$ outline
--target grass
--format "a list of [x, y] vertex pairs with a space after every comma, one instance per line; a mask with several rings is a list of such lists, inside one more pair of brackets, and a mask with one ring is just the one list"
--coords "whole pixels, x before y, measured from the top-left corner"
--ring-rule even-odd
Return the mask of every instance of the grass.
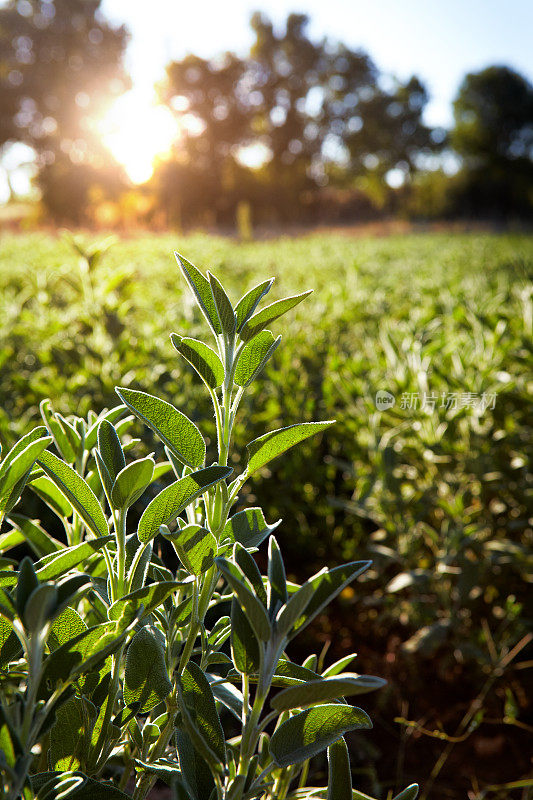
[[[532, 293], [533, 237], [445, 233], [363, 238], [325, 234], [247, 244], [201, 235], [132, 236], [116, 242], [89, 276], [69, 242], [46, 234], [3, 235], [0, 256], [0, 435], [4, 441], [37, 421], [39, 400], [50, 395], [56, 411], [81, 413], [117, 403], [113, 386], [152, 387], [194, 419], [204, 417], [203, 392], [193, 388], [194, 407], [182, 405], [196, 381], [180, 362], [167, 337], [170, 330], [199, 336], [204, 325], [184, 291], [171, 253], [176, 248], [199, 267], [214, 270], [235, 299], [256, 282], [276, 274], [271, 300], [312, 287], [314, 294], [288, 316], [287, 338], [265, 372], [280, 370], [282, 382], [258, 381], [253, 398], [257, 433], [282, 426], [283, 420], [336, 418], [339, 422], [326, 434], [273, 466], [277, 480], [246, 486], [251, 502], [256, 497], [270, 519], [284, 518], [283, 535], [290, 568], [302, 578], [326, 561], [370, 556], [375, 564], [367, 579], [364, 605], [347, 591], [334, 619], [324, 620], [315, 637], [334, 638], [340, 654], [353, 636], [392, 658], [393, 696], [400, 663], [409, 671], [398, 697], [425, 690], [428, 672], [445, 686], [460, 672], [468, 701], [525, 635], [526, 574], [533, 533], [529, 513], [532, 492], [530, 403], [532, 364]], [[524, 711], [513, 664], [508, 664], [491, 699], [490, 716], [519, 720]], [[450, 702], [422, 693], [409, 712], [438, 724], [440, 713]], [[396, 405], [382, 411], [374, 403], [377, 390], [393, 393]], [[481, 413], [462, 396], [495, 402]], [[517, 776], [518, 766], [492, 780], [500, 784]], [[418, 408], [402, 408], [402, 398], [417, 396]], [[419, 407], [424, 395], [436, 398], [435, 409]], [[447, 797], [443, 783], [430, 797]], [[446, 406], [450, 395], [456, 395], [457, 407]], [[246, 444], [237, 428], [237, 445]]]

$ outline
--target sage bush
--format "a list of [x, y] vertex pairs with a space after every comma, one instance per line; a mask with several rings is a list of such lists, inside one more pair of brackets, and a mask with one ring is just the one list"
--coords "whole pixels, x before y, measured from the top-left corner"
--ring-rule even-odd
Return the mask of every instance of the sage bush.
[[[308, 291], [256, 309], [272, 286], [273, 278], [253, 287], [233, 306], [219, 280], [177, 255], [180, 269], [213, 335], [215, 346], [172, 332], [172, 345], [199, 376], [213, 405], [216, 439], [208, 450], [199, 426], [167, 400], [127, 386], [117, 388], [120, 404], [99, 414], [90, 411], [85, 418], [56, 412], [48, 399], [40, 403], [43, 424], [18, 440], [0, 462], [0, 514], [6, 525], [1, 540], [3, 554], [24, 542], [35, 555], [18, 561], [2, 555], [0, 577], [0, 766], [2, 797], [11, 800], [146, 798], [158, 778], [170, 785], [175, 800], [285, 800], [368, 798], [353, 787], [345, 734], [371, 728], [369, 714], [346, 699], [381, 688], [383, 679], [348, 671], [353, 653], [326, 667], [314, 653], [298, 664], [286, 653], [290, 643], [336, 596], [370, 566], [366, 559], [320, 570], [301, 585], [288, 581], [280, 548], [273, 534], [282, 521], [268, 523], [260, 507], [239, 507], [242, 486], [290, 448], [327, 428], [332, 422], [302, 422], [264, 433], [246, 444], [246, 464], [235, 475], [232, 434], [241, 400], [281, 342], [266, 328], [307, 297]], [[64, 530], [65, 544], [16, 508], [25, 489], [34, 492], [51, 510]], [[162, 442], [167, 460], [156, 462], [153, 454], [136, 457], [139, 441], [131, 436], [145, 426]], [[308, 787], [309, 759], [328, 750], [328, 787]], [[252, 554], [268, 540], [268, 574], [262, 575]], [[128, 510], [140, 501], [144, 507], [134, 531], [128, 528]], [[419, 790], [415, 783], [396, 796], [396, 800], [414, 800]], [[89, 270], [83, 278], [88, 295], [93, 291]], [[172, 547], [175, 559], [164, 558]]]

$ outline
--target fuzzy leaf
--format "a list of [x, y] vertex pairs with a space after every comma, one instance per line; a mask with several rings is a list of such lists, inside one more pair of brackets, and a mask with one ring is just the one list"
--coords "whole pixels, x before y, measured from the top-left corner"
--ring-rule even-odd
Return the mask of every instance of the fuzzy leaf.
[[152, 480], [155, 464], [153, 458], [149, 457], [132, 462], [125, 467], [117, 474], [111, 493], [111, 498], [116, 508], [121, 509], [129, 508], [132, 505], [140, 498]]
[[266, 642], [270, 639], [272, 632], [268, 615], [264, 606], [254, 593], [250, 583], [242, 571], [238, 566], [227, 560], [222, 558], [217, 558], [216, 563], [228, 583], [235, 594], [250, 624], [259, 640]]
[[72, 506], [68, 499], [63, 495], [51, 479], [45, 475], [41, 475], [40, 477], [30, 480], [29, 487], [59, 516], [66, 519], [72, 516], [73, 510]]
[[11, 512], [8, 519], [22, 535], [24, 539], [29, 545], [37, 556], [41, 557], [48, 554], [53, 554], [58, 552], [64, 548], [64, 545], [49, 534], [35, 521], [28, 518], [20, 514]]
[[224, 378], [224, 368], [218, 355], [209, 346], [202, 342], [188, 337], [182, 337], [177, 334], [173, 333], [170, 338], [174, 347], [191, 365], [209, 388], [215, 389], [222, 385]]
[[127, 705], [136, 701], [141, 703], [140, 712], [144, 713], [150, 710], [167, 697], [172, 689], [165, 662], [164, 649], [157, 636], [147, 628], [142, 628], [133, 638], [128, 648], [126, 659], [124, 690], [124, 700]]
[[365, 693], [375, 690], [384, 686], [386, 681], [378, 677], [346, 673], [337, 677], [311, 680], [299, 685], [290, 687], [279, 692], [271, 701], [272, 708], [280, 712], [296, 708], [305, 708], [320, 703], [326, 703], [336, 699]]
[[233, 597], [231, 608], [231, 645], [232, 655], [235, 667], [241, 674], [250, 674], [259, 671], [260, 657], [259, 646], [255, 635], [237, 599]]
[[258, 547], [264, 539], [278, 527], [281, 522], [281, 519], [271, 525], [265, 522], [263, 511], [259, 508], [252, 507], [239, 512], [228, 520], [221, 536], [221, 541], [228, 540], [233, 545], [236, 541], [246, 547]]
[[237, 321], [237, 330], [239, 331], [254, 312], [259, 302], [269, 291], [275, 279], [271, 278], [264, 281], [247, 292], [238, 302], [235, 308], [235, 312]]
[[179, 690], [180, 704], [186, 729], [195, 747], [214, 769], [220, 772], [224, 769], [226, 762], [226, 750], [224, 734], [216, 708], [215, 702], [209, 682], [204, 673], [195, 662], [190, 660], [179, 680]]
[[253, 338], [254, 336], [274, 321], [294, 307], [307, 297], [311, 292], [310, 290], [301, 294], [282, 299], [267, 306], [249, 318], [245, 325], [241, 328], [240, 335], [241, 339], [246, 342]]
[[60, 706], [56, 713], [56, 721], [50, 731], [50, 739], [49, 762], [53, 769], [61, 771], [75, 770], [84, 766], [87, 758], [91, 732], [96, 716], [96, 708], [84, 698], [73, 697]]
[[199, 525], [189, 524], [174, 533], [164, 535], [171, 542], [182, 564], [190, 574], [199, 576], [212, 566], [218, 545], [215, 537], [209, 530]]
[[226, 293], [219, 280], [212, 274], [208, 271], [207, 276], [210, 283], [213, 298], [215, 305], [222, 330], [225, 336], [232, 337], [236, 331], [236, 320], [232, 305]]
[[240, 355], [235, 372], [234, 381], [240, 386], [247, 387], [261, 371], [281, 342], [281, 335], [275, 339], [270, 331], [262, 331], [246, 344]]
[[146, 508], [139, 523], [138, 532], [138, 537], [141, 542], [148, 542], [157, 534], [161, 525], [166, 525], [175, 520], [185, 507], [198, 497], [210, 486], [227, 477], [232, 472], [231, 468], [214, 465], [185, 476], [164, 489], [154, 498]]
[[99, 425], [97, 437], [99, 454], [113, 483], [120, 471], [124, 469], [126, 465], [124, 453], [120, 440], [112, 423], [105, 418]]
[[328, 747], [328, 785], [327, 800], [352, 800], [352, 782], [349, 755], [345, 741], [342, 737]]
[[194, 746], [194, 745], [179, 715], [175, 731], [177, 749], [183, 778], [188, 792], [194, 800], [203, 800], [210, 797], [214, 787], [213, 777], [206, 762]]
[[301, 423], [269, 432], [254, 440], [247, 445], [248, 457], [248, 462], [246, 470], [248, 477], [293, 446], [332, 425], [334, 421]]
[[51, 628], [47, 643], [52, 651], [69, 641], [87, 629], [87, 626], [76, 610], [67, 606], [54, 622]]
[[109, 535], [101, 538], [86, 541], [68, 548], [64, 548], [62, 551], [45, 556], [36, 563], [37, 575], [41, 581], [52, 580], [62, 575], [88, 558], [97, 552], [114, 539], [113, 535]]
[[201, 466], [204, 462], [205, 456], [205, 443], [201, 434], [196, 425], [181, 412], [168, 402], [141, 391], [125, 388], [116, 388], [117, 394], [135, 414], [142, 421], [151, 428], [176, 457], [183, 463], [193, 468]]
[[142, 604], [144, 608], [143, 617], [151, 613], [176, 589], [184, 584], [184, 581], [164, 581], [139, 588], [134, 591], [115, 601], [108, 610], [108, 616], [110, 620], [118, 620], [123, 613], [126, 607], [133, 617], [135, 612], [139, 610]]
[[199, 270], [182, 256], [175, 251], [175, 256], [178, 262], [180, 268], [206, 320], [216, 336], [222, 333], [222, 329], [220, 324], [209, 281], [205, 277]]
[[419, 786], [415, 783], [407, 787], [393, 798], [393, 800], [416, 800], [419, 792]]
[[288, 598], [286, 577], [284, 564], [279, 547], [274, 537], [271, 536], [269, 542], [268, 579], [268, 596], [267, 603], [270, 614], [275, 614], [278, 608], [286, 603]]
[[89, 530], [97, 537], [108, 535], [109, 531], [108, 525], [101, 506], [94, 493], [85, 480], [76, 473], [70, 466], [50, 452], [44, 451], [37, 462], [54, 482], [58, 488], [77, 511]]
[[351, 706], [339, 704], [317, 705], [292, 717], [282, 724], [273, 734], [270, 741], [270, 752], [276, 764], [282, 768], [305, 761], [325, 749], [346, 733], [353, 730], [362, 729], [369, 729], [373, 726], [367, 714], [361, 709]]

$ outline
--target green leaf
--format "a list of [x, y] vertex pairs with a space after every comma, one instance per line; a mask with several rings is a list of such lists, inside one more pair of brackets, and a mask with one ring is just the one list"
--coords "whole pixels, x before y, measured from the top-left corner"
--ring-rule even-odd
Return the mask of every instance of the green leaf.
[[47, 642], [51, 650], [54, 650], [77, 636], [87, 630], [87, 626], [76, 610], [67, 606], [54, 622], [51, 628]]
[[415, 783], [407, 787], [392, 799], [395, 800], [416, 800], [419, 792], [419, 785]]
[[274, 321], [294, 307], [307, 297], [311, 292], [310, 290], [298, 295], [289, 297], [275, 302], [267, 306], [249, 318], [245, 325], [241, 328], [240, 335], [241, 339], [246, 342], [253, 338], [254, 336]]
[[99, 425], [97, 437], [99, 454], [106, 468], [112, 482], [114, 482], [120, 471], [124, 469], [126, 465], [124, 453], [120, 440], [112, 423], [105, 418]]
[[57, 800], [61, 799], [76, 800], [131, 800], [131, 797], [109, 783], [89, 777], [80, 772], [64, 773], [47, 772], [31, 775], [31, 783], [34, 792], [38, 792], [50, 782], [54, 780], [69, 780], [73, 777], [82, 779], [79, 786], [69, 791], [67, 795], [63, 793], [64, 785], [58, 784], [57, 795], [52, 783], [50, 787], [53, 794], [39, 795], [36, 800]]
[[349, 755], [345, 740], [342, 737], [328, 747], [328, 787], [327, 800], [352, 800], [352, 782]]
[[209, 346], [202, 342], [188, 337], [182, 337], [177, 334], [173, 333], [170, 338], [174, 347], [191, 365], [209, 388], [215, 389], [222, 385], [224, 378], [224, 367], [218, 355]]
[[56, 713], [56, 721], [50, 731], [49, 765], [55, 770], [63, 771], [74, 770], [84, 766], [87, 759], [91, 733], [96, 717], [96, 707], [84, 698], [73, 697], [59, 707]]
[[31, 632], [35, 634], [39, 633], [51, 616], [57, 601], [57, 588], [51, 583], [43, 583], [38, 586], [27, 599], [22, 616], [25, 627]]
[[13, 729], [9, 719], [0, 705], [0, 752], [3, 756], [4, 762], [9, 767], [14, 768], [16, 764], [18, 756], [23, 753], [23, 749], [16, 733]]
[[280, 606], [285, 604], [288, 598], [286, 577], [284, 564], [279, 547], [274, 537], [271, 536], [269, 542], [268, 577], [268, 585], [267, 583], [268, 595], [267, 603], [270, 614], [275, 614]]
[[37, 556], [41, 557], [48, 554], [53, 554], [58, 552], [64, 548], [64, 545], [49, 534], [35, 521], [31, 520], [23, 515], [17, 513], [11, 512], [8, 519], [21, 533], [24, 539], [30, 546]]
[[217, 547], [216, 537], [208, 530], [200, 525], [190, 524], [171, 534], [164, 535], [172, 544], [182, 564], [190, 574], [198, 576], [204, 573], [213, 565]]
[[13, 625], [1, 616], [0, 617], [0, 669], [16, 658], [22, 649], [20, 641], [13, 629]]
[[195, 748], [180, 716], [178, 716], [175, 732], [177, 748], [182, 774], [187, 791], [191, 795], [194, 800], [203, 800], [210, 797], [214, 787], [214, 782], [213, 777], [205, 761]]
[[113, 535], [110, 535], [86, 541], [68, 548], [64, 548], [62, 551], [45, 556], [36, 563], [37, 573], [38, 578], [42, 581], [55, 579], [89, 558], [114, 539]]
[[279, 526], [281, 519], [271, 525], [267, 524], [264, 518], [263, 512], [260, 508], [252, 507], [239, 512], [229, 519], [226, 524], [220, 538], [221, 542], [228, 540], [233, 545], [236, 541], [246, 547], [256, 547], [260, 545], [265, 538]]
[[237, 324], [237, 330], [240, 331], [243, 326], [251, 316], [260, 301], [269, 291], [275, 279], [271, 278], [264, 281], [247, 292], [238, 302], [235, 309]]
[[281, 335], [275, 339], [270, 331], [263, 331], [246, 344], [239, 356], [234, 378], [236, 384], [245, 388], [250, 385], [255, 378], [261, 371], [281, 342]]
[[342, 704], [325, 704], [306, 710], [292, 717], [282, 724], [273, 734], [270, 741], [270, 752], [276, 764], [282, 768], [305, 761], [328, 747], [347, 732], [359, 729], [369, 729], [373, 726], [370, 719], [362, 709]]
[[180, 708], [182, 712], [184, 724], [194, 746], [198, 751], [216, 771], [223, 772], [226, 762], [226, 750], [224, 734], [216, 708], [215, 702], [209, 682], [200, 667], [194, 661], [190, 661], [179, 679], [179, 690]]
[[237, 597], [246, 616], [258, 639], [266, 642], [271, 638], [272, 632], [268, 615], [266, 610], [262, 603], [254, 594], [252, 586], [240, 568], [235, 564], [223, 558], [216, 558], [216, 563], [226, 580]]
[[155, 466], [155, 463], [152, 457], [147, 457], [133, 462], [123, 468], [116, 477], [115, 481], [111, 494], [111, 499], [117, 509], [124, 509], [128, 508], [138, 500], [151, 482]]
[[[104, 410], [89, 427], [85, 436], [84, 447], [90, 451], [97, 443], [97, 436], [99, 427], [102, 421], [105, 419], [114, 424], [123, 414], [127, 407], [121, 404], [109, 410]], [[115, 426], [115, 429], [121, 427], [125, 420], [121, 420], [121, 422]]]
[[36, 574], [33, 563], [29, 557], [25, 557], [20, 563], [15, 596], [15, 603], [17, 611], [20, 617], [23, 616], [26, 603], [33, 592], [39, 585], [39, 579]]
[[253, 557], [245, 548], [238, 544], [236, 544], [233, 551], [234, 561], [242, 571], [250, 583], [254, 593], [262, 603], [265, 608], [267, 608], [267, 595], [262, 576]]
[[108, 535], [109, 531], [108, 524], [100, 504], [94, 493], [84, 479], [80, 476], [68, 465], [50, 452], [45, 451], [38, 460], [39, 464], [73, 506], [83, 520], [88, 529], [97, 537]]
[[298, 633], [312, 621], [331, 601], [335, 597], [351, 582], [370, 566], [371, 561], [361, 561], [344, 564], [329, 570], [325, 568], [307, 581], [291, 598], [286, 607], [279, 612], [277, 620], [278, 627], [283, 630], [287, 630], [287, 617], [290, 613], [290, 603], [298, 603], [300, 593], [305, 593], [306, 597], [312, 588], [311, 598], [306, 606], [304, 611], [294, 624], [292, 636]]
[[248, 457], [248, 462], [246, 471], [249, 476], [286, 451], [293, 446], [332, 425], [334, 421], [300, 423], [284, 428], [269, 432], [254, 440], [247, 445]]
[[125, 388], [116, 388], [117, 394], [135, 414], [142, 421], [151, 428], [177, 458], [183, 463], [193, 468], [201, 466], [205, 459], [205, 443], [201, 434], [195, 424], [171, 404], [165, 401], [141, 391]]
[[47, 429], [43, 426], [38, 426], [16, 442], [13, 446], [6, 454], [0, 465], [0, 483], [5, 476], [13, 460], [30, 444], [42, 438], [47, 436]]
[[207, 276], [210, 283], [213, 298], [222, 330], [223, 334], [228, 337], [233, 337], [236, 331], [236, 320], [234, 311], [231, 303], [226, 293], [219, 280], [211, 273], [207, 271]]
[[51, 403], [49, 399], [45, 399], [40, 402], [39, 410], [48, 430], [53, 438], [56, 448], [63, 458], [69, 463], [74, 463], [77, 451], [63, 424], [63, 419], [58, 417], [53, 411], [51, 407]]
[[148, 542], [157, 534], [161, 525], [166, 525], [175, 520], [180, 513], [194, 500], [198, 497], [210, 486], [227, 477], [232, 472], [231, 468], [214, 465], [190, 474], [180, 479], [164, 489], [152, 500], [145, 510], [140, 520], [138, 530], [138, 537], [141, 542]]
[[[128, 585], [132, 591], [142, 587], [144, 584], [153, 549], [151, 543], [145, 544], [139, 542], [136, 532], [126, 536], [126, 573]], [[143, 551], [136, 566], [134, 576], [130, 573], [139, 548]]]
[[175, 251], [175, 256], [182, 272], [205, 318], [212, 330], [215, 336], [222, 333], [222, 329], [219, 320], [209, 281], [205, 277], [199, 270], [182, 256]]
[[163, 602], [173, 591], [181, 586], [185, 585], [186, 581], [163, 581], [139, 588], [114, 602], [108, 610], [108, 616], [110, 620], [118, 620], [127, 606], [132, 618], [137, 611], [143, 606], [144, 610], [141, 618], [151, 613], [163, 603]]
[[32, 441], [23, 449], [14, 456], [8, 455], [1, 468], [8, 462], [5, 470], [0, 478], [0, 512], [4, 511], [9, 512], [18, 500], [36, 460], [51, 442], [51, 437], [46, 436]]
[[73, 510], [71, 503], [67, 499], [59, 490], [51, 479], [45, 475], [41, 475], [40, 477], [30, 480], [29, 487], [59, 516], [66, 519], [72, 516]]
[[258, 672], [260, 664], [260, 655], [259, 646], [253, 630], [250, 625], [236, 598], [233, 598], [231, 608], [231, 646], [233, 661], [236, 669], [243, 674], [249, 674]]
[[329, 702], [336, 699], [366, 693], [381, 688], [385, 685], [386, 681], [378, 677], [346, 673], [336, 677], [313, 680], [282, 690], [271, 701], [272, 708], [280, 712], [296, 708], [303, 708], [320, 703]]
[[140, 712], [144, 713], [150, 710], [167, 697], [172, 689], [172, 684], [169, 679], [165, 661], [164, 649], [159, 637], [146, 627], [140, 630], [133, 638], [128, 648], [126, 659], [124, 690], [124, 700], [127, 705], [136, 701], [141, 703]]

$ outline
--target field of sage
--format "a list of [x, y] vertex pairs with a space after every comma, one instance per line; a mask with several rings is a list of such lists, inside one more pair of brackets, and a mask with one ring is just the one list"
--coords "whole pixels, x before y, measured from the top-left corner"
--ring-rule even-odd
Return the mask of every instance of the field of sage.
[[[5, 446], [39, 422], [39, 402], [49, 396], [53, 411], [81, 416], [117, 405], [116, 385], [138, 389], [148, 386], [199, 424], [208, 443], [216, 440], [215, 422], [197, 376], [180, 362], [167, 334], [171, 330], [200, 339], [204, 322], [178, 275], [172, 251], [176, 249], [200, 269], [213, 269], [235, 301], [252, 285], [271, 275], [277, 276], [269, 300], [313, 289], [313, 294], [284, 320], [284, 343], [264, 370], [265, 380], [255, 381], [244, 400], [234, 430], [237, 455], [251, 438], [294, 421], [337, 419], [335, 425], [263, 470], [262, 477], [244, 489], [248, 505], [260, 504], [268, 520], [284, 519], [277, 531], [289, 577], [301, 582], [318, 569], [352, 559], [372, 559], [372, 567], [306, 630], [303, 645], [339, 658], [354, 649], [359, 653], [357, 669], [387, 678], [389, 686], [373, 699], [374, 732], [351, 740], [354, 769], [364, 790], [385, 798], [388, 785], [418, 780], [423, 800], [526, 798], [528, 787], [526, 674], [531, 662], [531, 619], [526, 606], [532, 542], [531, 393], [533, 386], [533, 238], [519, 235], [429, 234], [368, 238], [324, 234], [244, 244], [205, 235], [151, 235], [104, 241], [93, 238], [40, 234], [4, 235], [0, 243], [0, 438]], [[50, 528], [54, 521], [34, 493], [26, 492], [18, 509]], [[129, 443], [136, 454], [163, 453], [160, 442], [146, 437]], [[137, 422], [129, 431], [135, 438], [143, 432]], [[261, 551], [256, 558], [262, 570], [267, 564]]]

